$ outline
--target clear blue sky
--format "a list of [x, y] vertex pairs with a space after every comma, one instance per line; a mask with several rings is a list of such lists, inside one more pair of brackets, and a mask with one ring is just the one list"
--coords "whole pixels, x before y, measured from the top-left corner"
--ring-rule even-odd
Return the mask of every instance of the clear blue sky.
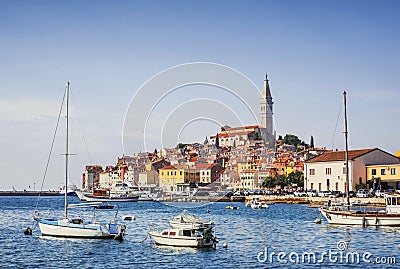
[[[294, 133], [307, 142], [314, 136], [316, 146], [343, 149], [343, 126], [341, 117], [335, 132], [338, 114], [342, 107], [342, 90], [348, 91], [350, 148], [378, 147], [391, 153], [400, 149], [399, 135], [400, 95], [400, 30], [400, 1], [0, 1], [0, 93], [1, 167], [0, 189], [27, 188], [35, 182], [37, 188], [41, 180], [66, 79], [70, 81], [87, 147], [77, 146], [70, 149], [78, 154], [72, 161], [71, 180], [78, 184], [85, 164], [94, 163], [103, 165], [112, 164], [122, 153], [121, 136], [124, 114], [135, 91], [149, 78], [167, 68], [180, 64], [196, 61], [214, 62], [232, 67], [249, 77], [261, 89], [265, 73], [269, 74], [271, 89], [275, 104], [274, 111], [277, 134]], [[45, 188], [55, 188], [62, 184], [62, 139], [59, 140]], [[211, 134], [207, 128], [193, 130], [194, 140], [215, 134], [218, 129], [214, 125]], [[186, 129], [186, 135], [190, 136], [191, 131]]]

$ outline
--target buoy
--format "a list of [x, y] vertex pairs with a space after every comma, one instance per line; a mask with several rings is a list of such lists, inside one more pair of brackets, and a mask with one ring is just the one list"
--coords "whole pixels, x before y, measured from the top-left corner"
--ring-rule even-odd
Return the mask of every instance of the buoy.
[[223, 248], [227, 248], [227, 243], [225, 243], [227, 242], [223, 243]]
[[24, 234], [27, 235], [32, 235], [32, 229], [29, 227], [28, 227], [24, 230]]
[[317, 218], [314, 222], [317, 224], [321, 224], [321, 220], [322, 222], [321, 218]]

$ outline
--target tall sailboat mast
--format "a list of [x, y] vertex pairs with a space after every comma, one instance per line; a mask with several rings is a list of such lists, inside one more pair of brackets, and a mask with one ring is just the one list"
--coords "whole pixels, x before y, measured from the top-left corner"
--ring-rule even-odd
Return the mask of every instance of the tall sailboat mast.
[[65, 191], [64, 198], [65, 202], [64, 211], [64, 217], [68, 219], [68, 203], [67, 199], [68, 187], [68, 167], [69, 147], [69, 87], [70, 83], [71, 82], [67, 81], [66, 92], [66, 151], [65, 156], [66, 160], [65, 165]]
[[345, 146], [345, 160], [346, 180], [346, 189], [347, 207], [351, 206], [350, 205], [349, 190], [350, 190], [349, 183], [349, 174], [348, 155], [348, 139], [347, 120], [347, 114], [346, 91], [343, 92], [344, 98], [344, 126]]

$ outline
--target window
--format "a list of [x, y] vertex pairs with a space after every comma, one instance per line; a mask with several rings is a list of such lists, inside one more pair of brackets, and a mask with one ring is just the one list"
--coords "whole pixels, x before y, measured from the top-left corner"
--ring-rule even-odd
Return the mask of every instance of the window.
[[326, 182], [327, 190], [329, 190], [330, 184], [330, 179], [328, 179], [330, 178], [326, 179]]
[[180, 175], [182, 176], [182, 171], [180, 171]]
[[346, 167], [343, 167], [343, 174], [346, 174]]
[[385, 169], [381, 169], [381, 175], [386, 175], [386, 170]]
[[335, 187], [336, 191], [340, 190], [338, 189], [339, 187], [339, 183], [337, 182], [336, 182]]
[[309, 174], [311, 175], [315, 175], [315, 169], [309, 169]]
[[313, 187], [314, 183], [311, 183], [310, 186], [311, 189], [313, 189]]
[[362, 184], [362, 177], [359, 177], [359, 184]]
[[319, 183], [318, 188], [319, 193], [321, 191], [322, 183]]
[[326, 168], [326, 175], [331, 175], [331, 168]]
[[391, 168], [391, 175], [396, 175], [396, 168]]
[[376, 175], [376, 169], [372, 169], [372, 175]]

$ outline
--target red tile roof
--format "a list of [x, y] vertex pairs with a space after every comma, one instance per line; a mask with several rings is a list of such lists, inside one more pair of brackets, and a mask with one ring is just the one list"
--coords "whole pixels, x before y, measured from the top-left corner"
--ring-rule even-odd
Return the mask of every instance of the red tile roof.
[[[307, 161], [306, 162], [306, 163], [319, 162], [340, 161], [345, 161], [345, 151], [335, 151], [331, 152], [326, 152], [311, 159]], [[349, 160], [353, 160], [363, 155], [371, 152], [377, 150], [377, 148], [373, 148], [371, 149], [351, 150], [348, 151], [348, 156]]]

